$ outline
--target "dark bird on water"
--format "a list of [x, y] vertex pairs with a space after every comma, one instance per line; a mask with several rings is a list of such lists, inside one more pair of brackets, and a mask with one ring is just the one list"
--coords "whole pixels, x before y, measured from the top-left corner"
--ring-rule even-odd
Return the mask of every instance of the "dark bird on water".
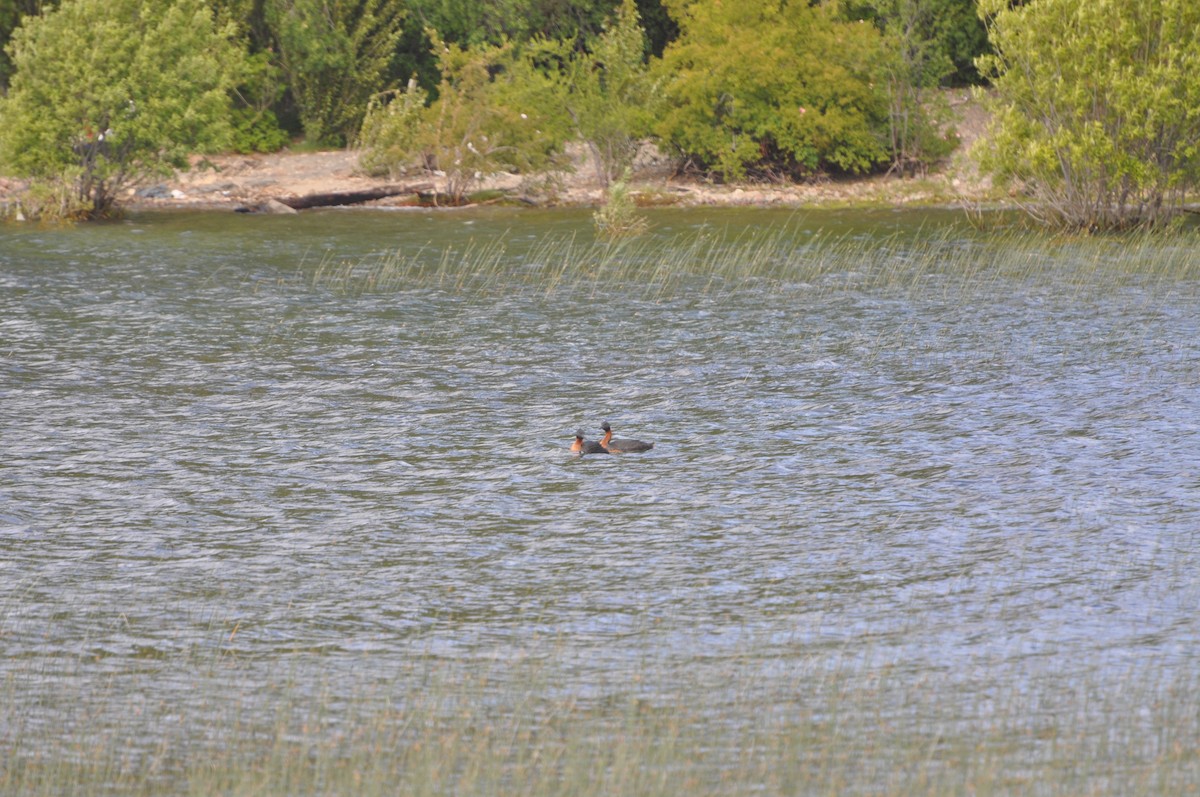
[[599, 444], [610, 453], [615, 454], [644, 452], [653, 448], [655, 443], [632, 439], [613, 438], [610, 424], [606, 421], [602, 423], [601, 428], [605, 433]]
[[584, 432], [578, 429], [575, 434], [575, 440], [571, 446], [571, 451], [581, 455], [584, 454], [609, 453], [609, 451], [598, 442], [584, 439]]

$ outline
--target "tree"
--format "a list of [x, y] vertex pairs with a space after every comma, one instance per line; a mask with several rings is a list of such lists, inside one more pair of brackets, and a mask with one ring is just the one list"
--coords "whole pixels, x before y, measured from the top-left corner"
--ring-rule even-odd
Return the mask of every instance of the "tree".
[[630, 165], [642, 136], [649, 132], [655, 90], [645, 62], [645, 44], [634, 0], [625, 0], [608, 26], [579, 50], [572, 40], [553, 40], [539, 37], [521, 46], [508, 42], [462, 46], [443, 42], [438, 33], [430, 31], [442, 76], [428, 113], [422, 107], [427, 95], [414, 80], [404, 92], [382, 92], [372, 99], [362, 131], [363, 165], [374, 172], [401, 173], [409, 167], [416, 152], [448, 174], [449, 191], [458, 202], [476, 175], [504, 169], [523, 171], [551, 162], [571, 132], [588, 145], [596, 161], [600, 183], [606, 186]]
[[424, 165], [420, 157], [424, 137], [424, 124], [428, 94], [413, 77], [404, 90], [390, 90], [376, 94], [369, 101], [357, 143], [361, 150], [359, 165], [370, 174], [388, 176], [392, 179], [405, 175], [412, 167]]
[[938, 43], [940, 52], [949, 58], [954, 70], [942, 80], [945, 84], [956, 86], [977, 85], [983, 80], [976, 67], [975, 59], [988, 52], [989, 45], [986, 28], [979, 14], [976, 0], [930, 0], [933, 6], [932, 17], [934, 40]]
[[666, 108], [656, 129], [662, 138], [706, 169], [726, 178], [740, 178], [748, 173], [807, 177], [828, 169], [852, 173], [866, 172], [887, 158], [879, 133], [886, 117], [882, 94], [872, 86], [872, 70], [880, 51], [879, 34], [871, 24], [843, 21], [832, 4], [810, 5], [808, 0], [675, 0], [666, 4], [681, 27], [680, 37], [666, 48], [661, 62]]
[[948, 106], [935, 91], [941, 82], [954, 72], [954, 65], [939, 37], [937, 13], [945, 6], [945, 0], [866, 0], [865, 4], [876, 16], [883, 38], [878, 68], [881, 82], [885, 86], [888, 100], [888, 140], [892, 161], [891, 170], [901, 172], [924, 172], [930, 162], [948, 155], [957, 143], [956, 137], [943, 135], [942, 130], [949, 118]]
[[384, 88], [383, 84], [402, 32], [403, 7], [398, 0], [268, 0], [267, 19], [278, 42], [281, 63], [308, 139], [317, 144], [343, 144], [357, 133], [370, 96]]
[[[414, 23], [407, 26], [396, 61], [401, 75], [415, 75], [423, 89], [434, 92], [439, 78], [434, 52], [424, 30], [435, 30], [444, 42], [461, 46], [496, 45], [506, 41], [525, 45], [537, 40], [562, 42], [570, 51], [583, 52], [586, 42], [602, 33], [623, 0], [491, 0], [487, 3], [476, 0], [406, 0], [410, 18]], [[637, 8], [652, 54], [660, 56], [664, 46], [677, 35], [678, 29], [667, 14], [660, 0], [637, 0]]]
[[491, 0], [485, 3], [474, 0], [408, 0], [414, 16], [429, 28], [436, 29], [442, 40], [464, 46], [498, 44], [502, 41], [524, 41], [539, 35], [554, 39], [573, 38], [595, 32], [614, 5], [614, 0]]
[[280, 125], [274, 109], [286, 91], [279, 67], [273, 63], [270, 51], [260, 51], [247, 54], [242, 79], [233, 92], [234, 102], [231, 119], [233, 130], [229, 148], [241, 153], [277, 151], [288, 144], [290, 137]]
[[230, 91], [244, 62], [230, 26], [217, 27], [204, 0], [68, 0], [60, 8], [27, 19], [14, 35], [8, 51], [16, 69], [8, 95], [0, 101], [0, 161], [16, 174], [69, 184], [83, 205], [83, 214], [94, 217], [110, 213], [121, 190], [150, 177], [186, 167], [190, 152], [218, 147], [228, 141]]
[[645, 41], [634, 0], [625, 0], [618, 9], [610, 25], [589, 43], [588, 50], [565, 55], [566, 65], [562, 73], [563, 105], [579, 138], [587, 144], [595, 160], [601, 185], [605, 186], [622, 175], [632, 162], [642, 139], [650, 130], [657, 98], [654, 81], [645, 62]]
[[[38, 15], [44, 10], [57, 6], [57, 0], [0, 0], [0, 50], [4, 50], [17, 27], [24, 17]], [[4, 52], [0, 52], [0, 94], [4, 91], [7, 87], [13, 71], [13, 66], [10, 59]]]
[[235, 24], [239, 33], [239, 44], [247, 52], [246, 65], [241, 81], [232, 93], [233, 100], [232, 123], [234, 131], [230, 143], [230, 149], [241, 153], [277, 151], [287, 145], [291, 137], [282, 127], [276, 114], [287, 91], [282, 70], [279, 65], [274, 39], [266, 19], [264, 0], [209, 0], [218, 23]]
[[927, 53], [926, 58], [937, 61], [949, 68], [940, 78], [941, 85], [962, 86], [978, 84], [981, 80], [974, 60], [988, 51], [987, 31], [978, 13], [977, 0], [843, 0], [841, 7], [847, 20], [867, 19], [873, 21], [881, 31], [886, 33], [889, 28], [896, 30], [898, 22], [906, 36], [917, 36]]
[[[487, 3], [476, 0], [408, 0], [408, 5], [414, 17], [429, 28], [436, 29], [443, 40], [462, 45], [497, 44], [504, 40], [524, 42], [539, 37], [555, 40], [584, 41], [599, 34], [622, 4], [622, 0], [491, 0]], [[643, 17], [650, 15], [656, 24], [655, 34], [665, 43], [672, 30], [669, 21], [662, 12], [662, 0], [638, 0], [637, 7]]]
[[1180, 210], [1186, 192], [1200, 184], [1200, 36], [1200, 5], [1191, 0], [1156, 0], [1152, 2], [1121, 0], [1035, 0], [1016, 7], [1005, 0], [982, 0], [996, 54], [980, 60], [984, 71], [993, 76], [996, 98], [994, 119], [981, 165], [1003, 181], [1020, 183], [1033, 195], [1030, 210], [1044, 222], [1069, 228], [1091, 230], [1160, 225]]
[[526, 172], [552, 165], [567, 135], [564, 123], [545, 107], [555, 94], [552, 79], [512, 44], [460, 46], [443, 42], [435, 31], [428, 32], [437, 54], [441, 79], [437, 87], [437, 99], [423, 108], [424, 92], [411, 80], [407, 92], [391, 92], [375, 98], [363, 126], [364, 160], [373, 170], [399, 172], [412, 165], [444, 173], [451, 202], [460, 204], [469, 190], [482, 176], [504, 170]]

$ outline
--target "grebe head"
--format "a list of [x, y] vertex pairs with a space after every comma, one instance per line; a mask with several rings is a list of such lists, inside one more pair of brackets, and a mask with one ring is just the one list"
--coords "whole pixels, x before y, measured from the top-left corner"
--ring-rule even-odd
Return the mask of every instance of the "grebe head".
[[584, 439], [584, 434], [583, 430], [577, 430], [575, 434], [575, 439], [571, 445], [570, 450], [575, 453], [579, 454], [610, 453], [601, 444], [595, 441], [589, 441]]

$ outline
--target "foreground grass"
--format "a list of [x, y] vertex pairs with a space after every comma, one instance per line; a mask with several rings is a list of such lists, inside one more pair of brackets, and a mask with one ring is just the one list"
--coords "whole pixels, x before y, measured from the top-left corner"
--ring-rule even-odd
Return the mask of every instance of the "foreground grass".
[[[34, 669], [8, 669], [0, 712], [0, 794], [444, 795], [949, 794], [1185, 794], [1200, 791], [1200, 674], [1193, 668], [1153, 661], [1122, 672], [1046, 672], [1022, 679], [994, 664], [966, 674], [906, 671], [901, 667], [810, 656], [694, 662], [684, 667], [652, 662], [580, 678], [579, 665], [560, 649], [482, 665], [410, 664], [385, 677], [340, 685], [314, 673], [333, 663], [311, 660], [282, 680], [258, 681], [253, 667], [231, 661], [168, 660], [150, 680], [138, 665], [108, 676], [48, 679]], [[379, 662], [337, 662], [336, 670], [373, 671]]]

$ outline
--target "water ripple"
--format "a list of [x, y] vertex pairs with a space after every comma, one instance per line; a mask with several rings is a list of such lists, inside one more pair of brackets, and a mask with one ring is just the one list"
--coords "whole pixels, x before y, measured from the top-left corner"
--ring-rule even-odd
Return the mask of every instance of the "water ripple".
[[[417, 643], [451, 656], [522, 644], [532, 635], [561, 635], [612, 656], [652, 642], [681, 657], [703, 657], [740, 644], [741, 633], [780, 634], [794, 645], [854, 644], [915, 666], [944, 667], [963, 661], [1172, 650], [1197, 637], [1196, 529], [1200, 529], [1200, 417], [1195, 286], [1128, 283], [1108, 292], [998, 276], [978, 290], [891, 291], [884, 287], [815, 288], [813, 283], [715, 296], [697, 289], [654, 301], [635, 295], [460, 294], [426, 288], [344, 296], [300, 285], [291, 277], [301, 240], [249, 243], [206, 232], [204, 246], [150, 225], [135, 242], [120, 231], [39, 233], [0, 259], [0, 365], [5, 459], [0, 465], [0, 631], [7, 655], [98, 655], [153, 660], [235, 626], [238, 651], [267, 657], [286, 651], [397, 652]], [[595, 433], [606, 418], [622, 433], [657, 441], [647, 456], [571, 458], [565, 450], [575, 427]], [[386, 247], [396, 236], [387, 222], [364, 230], [365, 247]]]

